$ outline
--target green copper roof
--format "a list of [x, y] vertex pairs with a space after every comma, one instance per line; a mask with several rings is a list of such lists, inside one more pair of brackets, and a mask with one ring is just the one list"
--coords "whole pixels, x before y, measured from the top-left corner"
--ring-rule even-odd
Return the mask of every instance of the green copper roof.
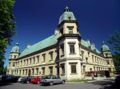
[[[60, 35], [56, 33], [56, 34], [53, 35], [35, 44], [31, 46], [25, 48], [23, 52], [20, 54], [20, 57], [22, 57], [32, 53], [43, 49], [53, 45], [57, 43], [57, 39]], [[94, 44], [91, 44], [89, 40], [85, 41], [86, 40], [81, 39], [81, 45], [85, 46], [85, 47], [89, 48], [94, 51], [95, 49], [97, 53], [99, 53], [101, 52], [97, 49], [96, 48]]]
[[57, 43], [57, 38], [60, 36], [57, 34], [55, 34], [51, 36], [33, 45], [26, 48], [25, 49], [20, 55], [20, 57], [23, 57], [24, 56], [32, 53], [43, 49], [53, 45]]
[[69, 11], [71, 10], [67, 7], [66, 7], [63, 14], [61, 15], [59, 21], [59, 25], [62, 21], [67, 20], [76, 20], [76, 19], [72, 11]]
[[84, 41], [86, 40], [81, 39], [81, 45], [92, 50], [93, 52], [95, 50], [98, 54], [102, 53], [96, 48], [94, 43], [90, 43], [90, 41], [88, 40]]
[[106, 45], [103, 41], [102, 47], [102, 51], [109, 51], [110, 50], [108, 46], [109, 45]]
[[20, 52], [19, 45], [17, 42], [16, 45], [12, 48], [11, 52], [14, 52], [19, 53]]

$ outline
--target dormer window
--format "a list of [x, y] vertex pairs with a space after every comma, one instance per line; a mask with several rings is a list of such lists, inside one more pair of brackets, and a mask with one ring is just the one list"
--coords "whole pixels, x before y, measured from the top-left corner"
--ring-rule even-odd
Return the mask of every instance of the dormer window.
[[108, 53], [104, 54], [107, 56], [105, 57], [108, 57]]
[[18, 52], [18, 50], [15, 50], [15, 52]]
[[74, 26], [67, 26], [69, 34], [73, 34], [73, 30]]
[[68, 20], [71, 20], [71, 16], [70, 17], [69, 15]]

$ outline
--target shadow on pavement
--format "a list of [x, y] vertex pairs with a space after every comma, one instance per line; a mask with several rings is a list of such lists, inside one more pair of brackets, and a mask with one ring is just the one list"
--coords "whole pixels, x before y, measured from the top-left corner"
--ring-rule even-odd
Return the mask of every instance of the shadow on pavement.
[[115, 84], [114, 81], [115, 80], [109, 80], [111, 79], [107, 80], [102, 80], [91, 82], [92, 84], [96, 85], [100, 85], [102, 87], [99, 89], [120, 89], [120, 86]]
[[3, 86], [13, 85], [11, 84], [13, 83], [4, 82], [0, 82], [0, 87]]

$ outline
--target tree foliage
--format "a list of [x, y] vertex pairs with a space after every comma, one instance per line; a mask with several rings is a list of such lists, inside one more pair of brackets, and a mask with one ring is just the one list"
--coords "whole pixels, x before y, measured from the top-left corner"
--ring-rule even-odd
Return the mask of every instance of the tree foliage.
[[13, 9], [15, 1], [16, 0], [0, 0], [0, 72], [1, 74], [3, 67], [3, 63], [4, 65], [3, 60], [5, 59], [4, 56], [5, 50], [8, 44], [10, 44], [11, 40], [11, 38], [15, 33], [15, 24], [14, 20]]
[[115, 34], [110, 37], [109, 41], [108, 41], [111, 46], [113, 47], [114, 51], [113, 58], [114, 56], [114, 62], [116, 69], [117, 72], [120, 72], [120, 32], [116, 32]]

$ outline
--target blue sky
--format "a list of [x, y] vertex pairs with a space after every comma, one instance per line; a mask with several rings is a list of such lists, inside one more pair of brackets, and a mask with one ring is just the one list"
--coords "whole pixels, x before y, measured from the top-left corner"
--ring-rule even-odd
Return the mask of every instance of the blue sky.
[[16, 24], [16, 33], [13, 37], [12, 40], [11, 45], [7, 47], [5, 56], [6, 58], [5, 63], [5, 67], [8, 63], [8, 58], [11, 48], [16, 44], [14, 43], [19, 42], [21, 50], [21, 51], [29, 44], [33, 44], [40, 41], [45, 38], [53, 34], [56, 27], [57, 27], [60, 15], [62, 14], [65, 7], [68, 6], [73, 12], [79, 23], [80, 29], [79, 27], [79, 31], [83, 39], [88, 39], [95, 43], [96, 46], [99, 50], [101, 47], [102, 41], [105, 41], [109, 39], [110, 35], [117, 31], [120, 31], [120, 0], [16, 0], [15, 6], [14, 8], [14, 12]]

